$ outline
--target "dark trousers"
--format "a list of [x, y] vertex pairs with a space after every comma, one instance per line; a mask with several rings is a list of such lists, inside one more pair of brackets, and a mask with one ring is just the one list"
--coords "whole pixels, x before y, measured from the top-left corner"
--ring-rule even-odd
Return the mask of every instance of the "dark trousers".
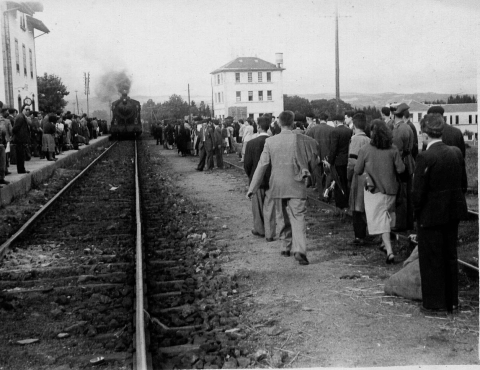
[[6, 155], [5, 148], [1, 143], [0, 146], [0, 180], [4, 180], [6, 169]]
[[217, 167], [223, 169], [224, 165], [223, 162], [223, 149], [222, 147], [220, 148], [217, 147], [216, 150], [216, 155]]
[[453, 306], [458, 306], [458, 276], [457, 251], [458, 221], [454, 221], [447, 224], [429, 228], [418, 227], [418, 249], [422, 291], [423, 307], [430, 309], [446, 309], [451, 311]]
[[[343, 209], [348, 207], [349, 195], [348, 189], [347, 170], [347, 165], [338, 165], [340, 166], [335, 166], [340, 184], [336, 183], [335, 186], [335, 203], [337, 208]], [[340, 185], [343, 191], [340, 189]]]
[[404, 182], [402, 180], [400, 187], [398, 196], [401, 198], [397, 200], [397, 204], [395, 212], [396, 216], [395, 229], [402, 230], [413, 230], [414, 226], [413, 206], [412, 199], [412, 176], [408, 176], [408, 181]]
[[365, 212], [352, 211], [353, 226], [355, 238], [363, 239], [366, 238], [367, 234], [367, 223], [366, 216]]
[[213, 169], [214, 165], [213, 155], [213, 151], [211, 150], [208, 151], [203, 147], [200, 151], [199, 155], [200, 159], [199, 163], [197, 167], [199, 170], [203, 170], [206, 163], [207, 167], [207, 171]]
[[16, 157], [17, 173], [23, 173], [26, 171], [25, 168], [25, 161], [24, 148], [24, 144], [16, 144], [15, 148], [16, 152]]

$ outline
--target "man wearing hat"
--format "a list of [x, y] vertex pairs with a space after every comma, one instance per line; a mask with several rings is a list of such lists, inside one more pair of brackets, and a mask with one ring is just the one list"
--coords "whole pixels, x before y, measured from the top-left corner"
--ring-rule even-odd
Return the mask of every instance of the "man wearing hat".
[[[460, 130], [453, 126], [446, 123], [445, 119], [445, 125], [443, 131], [442, 138], [442, 142], [449, 146], [455, 146], [459, 148], [462, 154], [463, 158], [465, 158], [465, 144], [463, 136]], [[440, 106], [433, 106], [428, 109], [427, 114], [434, 113], [440, 114], [442, 117], [444, 113], [444, 108]], [[422, 151], [426, 150], [426, 143], [423, 143]]]
[[465, 197], [467, 183], [464, 160], [459, 149], [454, 146], [449, 146], [442, 142], [442, 135], [446, 126], [441, 115], [429, 113], [421, 122], [421, 127], [427, 146], [417, 157], [413, 186], [413, 202], [417, 224], [417, 233], [419, 260], [423, 301], [421, 311], [428, 314], [444, 314], [458, 310], [458, 284], [457, 241], [459, 220], [463, 219], [467, 212]]
[[393, 137], [393, 143], [397, 148], [405, 165], [405, 171], [399, 175], [400, 183], [399, 190], [396, 201], [396, 221], [395, 225], [391, 230], [395, 231], [412, 230], [414, 226], [413, 223], [413, 209], [411, 201], [411, 195], [412, 177], [414, 169], [414, 161], [411, 153], [414, 145], [414, 135], [410, 127], [404, 122], [404, 113], [410, 108], [406, 103], [402, 103], [396, 107], [392, 133]]
[[338, 114], [334, 116], [333, 120], [336, 127], [332, 131], [328, 159], [330, 167], [334, 166], [338, 176], [335, 186], [335, 203], [337, 208], [344, 210], [348, 207], [348, 202], [349, 196], [347, 175], [348, 153], [350, 140], [352, 136], [353, 131], [344, 125], [344, 114]]
[[414, 136], [412, 151], [411, 153], [414, 160], [415, 160], [418, 154], [418, 134], [416, 129], [410, 119], [410, 113], [408, 109], [404, 111], [404, 117], [405, 123], [409, 126], [413, 133], [413, 138]]

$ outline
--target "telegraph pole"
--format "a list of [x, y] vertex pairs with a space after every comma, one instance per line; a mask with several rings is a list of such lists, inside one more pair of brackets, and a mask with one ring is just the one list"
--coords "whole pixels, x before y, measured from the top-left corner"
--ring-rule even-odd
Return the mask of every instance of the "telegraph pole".
[[89, 91], [90, 75], [89, 71], [88, 74], [84, 72], [85, 86], [85, 94], [87, 97], [87, 116], [89, 116], [89, 99], [88, 101]]
[[75, 91], [76, 95], [76, 99], [77, 111], [77, 115], [79, 115], [79, 109], [78, 98], [77, 91]]
[[191, 109], [190, 94], [189, 83], [188, 85], [188, 96], [189, 112], [189, 122], [191, 125]]

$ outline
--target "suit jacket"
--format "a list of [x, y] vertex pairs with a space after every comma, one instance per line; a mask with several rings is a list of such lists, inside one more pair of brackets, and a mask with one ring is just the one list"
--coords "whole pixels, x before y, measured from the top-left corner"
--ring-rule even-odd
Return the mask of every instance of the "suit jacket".
[[409, 119], [406, 123], [411, 129], [413, 133], [413, 146], [411, 152], [413, 159], [416, 159], [417, 156], [419, 151], [418, 146], [418, 134], [416, 129], [412, 122]]
[[[267, 135], [261, 135], [247, 142], [246, 146], [244, 162], [244, 168], [247, 175], [249, 179], [249, 184], [251, 182], [259, 161], [264, 148], [266, 139], [270, 137]], [[271, 165], [266, 170], [263, 180], [260, 186], [261, 189], [268, 189], [271, 172]]]
[[429, 149], [419, 154], [417, 158], [413, 181], [412, 198], [416, 218], [419, 226], [426, 228], [446, 224], [452, 221], [457, 221], [465, 217], [467, 209], [464, 193], [466, 190], [467, 182], [464, 162], [461, 151], [457, 147], [449, 146], [442, 142], [438, 142], [431, 145]]
[[339, 166], [343, 165], [347, 165], [348, 161], [348, 151], [350, 140], [352, 136], [352, 130], [344, 125], [340, 125], [333, 129], [331, 136], [330, 151], [329, 149], [328, 162], [332, 165]]
[[218, 148], [218, 146], [222, 146], [223, 142], [222, 132], [222, 128], [219, 126], [217, 126], [214, 130], [214, 138], [215, 148]]
[[313, 138], [317, 141], [318, 145], [318, 154], [321, 160], [322, 160], [329, 155], [331, 140], [331, 134], [334, 128], [330, 126], [325, 122], [321, 122], [320, 124], [314, 126], [307, 132], [307, 136], [309, 136]]
[[30, 140], [30, 132], [27, 120], [23, 113], [20, 113], [16, 116], [14, 125], [12, 131], [14, 135], [14, 139], [16, 144], [28, 144]]
[[[212, 151], [214, 148], [214, 134], [213, 129], [209, 126], [208, 125], [205, 129], [201, 128], [198, 136], [199, 144], [199, 150], [203, 149], [203, 148], [207, 151]], [[204, 138], [205, 136], [205, 140], [204, 142]]]
[[295, 154], [296, 150], [295, 146], [296, 140], [295, 136], [298, 135], [288, 130], [284, 130], [279, 134], [271, 137], [265, 141], [265, 145], [258, 164], [249, 187], [249, 191], [255, 193], [259, 188], [262, 183], [265, 173], [271, 163], [271, 174], [269, 183], [269, 187], [273, 198], [289, 198], [306, 199], [307, 195], [305, 182], [294, 180], [295, 174]]

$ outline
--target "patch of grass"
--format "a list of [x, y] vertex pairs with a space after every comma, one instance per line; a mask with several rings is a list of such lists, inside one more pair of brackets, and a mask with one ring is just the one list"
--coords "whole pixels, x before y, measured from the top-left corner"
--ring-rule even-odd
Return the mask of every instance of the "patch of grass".
[[472, 146], [466, 149], [466, 157], [465, 159], [468, 184], [469, 187], [477, 187], [478, 183], [478, 146]]

